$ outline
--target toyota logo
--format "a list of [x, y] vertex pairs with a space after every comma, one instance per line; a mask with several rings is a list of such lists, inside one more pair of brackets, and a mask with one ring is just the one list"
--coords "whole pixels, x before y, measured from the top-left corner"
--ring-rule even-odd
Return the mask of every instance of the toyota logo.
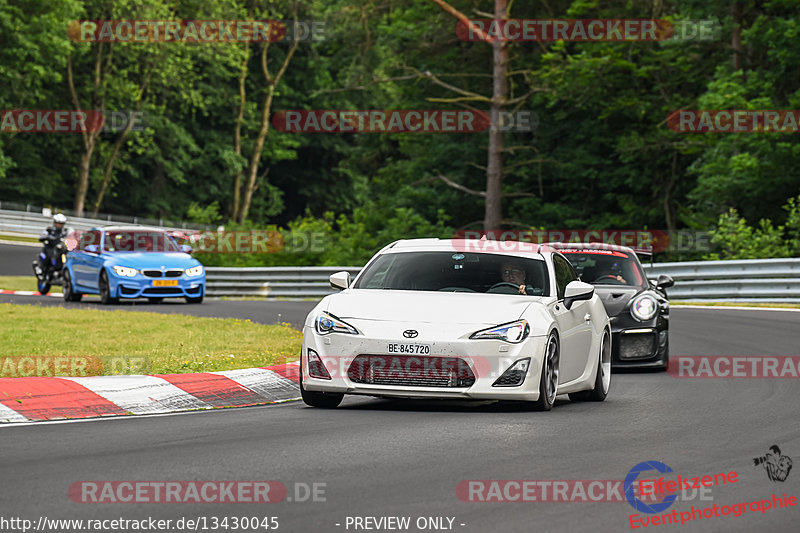
[[418, 336], [418, 331], [411, 329], [407, 330], [405, 330], [402, 335], [406, 338], [414, 338]]

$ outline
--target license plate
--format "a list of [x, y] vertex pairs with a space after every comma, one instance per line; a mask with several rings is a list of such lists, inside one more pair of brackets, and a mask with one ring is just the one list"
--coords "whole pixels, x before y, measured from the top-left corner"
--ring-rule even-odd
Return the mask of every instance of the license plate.
[[426, 344], [406, 343], [388, 343], [388, 353], [393, 354], [401, 354], [424, 355], [430, 354], [430, 346]]
[[153, 280], [152, 282], [152, 286], [157, 287], [164, 287], [177, 286], [178, 284], [178, 280]]

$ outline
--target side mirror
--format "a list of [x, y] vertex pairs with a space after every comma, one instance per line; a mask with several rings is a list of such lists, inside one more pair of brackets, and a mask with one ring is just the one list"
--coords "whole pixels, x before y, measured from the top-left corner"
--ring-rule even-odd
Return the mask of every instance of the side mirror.
[[594, 286], [590, 284], [580, 281], [572, 281], [567, 285], [565, 290], [564, 305], [569, 311], [575, 301], [587, 300], [591, 299], [594, 294]]
[[86, 245], [83, 251], [84, 251], [88, 253], [97, 254], [99, 253], [99, 246], [94, 244], [89, 244], [91, 245]]
[[187, 254], [191, 254], [193, 252], [193, 248], [190, 246], [185, 244], [180, 246], [180, 251]]
[[351, 280], [350, 273], [346, 271], [341, 271], [331, 275], [329, 279], [330, 281], [330, 286], [335, 289], [346, 289], [349, 287]]
[[670, 275], [662, 274], [658, 276], [656, 283], [657, 288], [668, 288], [674, 285], [674, 280]]

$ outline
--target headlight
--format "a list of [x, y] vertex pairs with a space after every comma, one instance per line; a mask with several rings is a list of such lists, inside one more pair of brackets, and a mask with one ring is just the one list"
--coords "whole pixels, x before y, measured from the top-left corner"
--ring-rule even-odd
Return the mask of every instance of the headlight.
[[512, 343], [519, 343], [527, 337], [530, 331], [530, 327], [526, 320], [520, 320], [512, 322], [476, 332], [471, 335], [469, 339], [497, 339]]
[[646, 321], [651, 319], [656, 315], [658, 308], [658, 304], [656, 300], [652, 295], [644, 294], [636, 298], [635, 298], [631, 305], [631, 313], [634, 318], [640, 321]]
[[203, 265], [199, 265], [185, 270], [185, 272], [186, 276], [193, 277], [202, 275], [204, 272]]
[[358, 335], [359, 333], [357, 329], [331, 314], [326, 312], [324, 312], [315, 319], [315, 328], [318, 333], [323, 335], [335, 332], [338, 333], [344, 333]]
[[122, 266], [113, 266], [112, 268], [117, 275], [125, 277], [132, 277], [136, 276], [138, 272], [136, 269]]

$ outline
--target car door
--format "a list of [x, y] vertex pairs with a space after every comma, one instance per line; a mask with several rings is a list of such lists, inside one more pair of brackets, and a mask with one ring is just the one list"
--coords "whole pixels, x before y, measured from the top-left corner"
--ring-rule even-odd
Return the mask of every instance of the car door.
[[568, 283], [578, 279], [577, 273], [569, 262], [560, 255], [553, 255], [553, 259], [557, 290], [558, 301], [554, 308], [554, 316], [559, 329], [561, 340], [560, 373], [559, 383], [564, 383], [577, 379], [584, 371], [587, 365], [592, 336], [591, 319], [591, 303], [585, 300], [573, 302], [571, 309], [566, 309], [564, 302], [564, 293]]
[[71, 262], [72, 268], [72, 272], [76, 286], [85, 287], [91, 287], [96, 286], [96, 280], [92, 280], [93, 272], [92, 263], [94, 258], [98, 255], [85, 251], [86, 247], [90, 245], [100, 246], [100, 233], [97, 229], [82, 234], [78, 240], [78, 246], [77, 250], [73, 252], [73, 257]]

